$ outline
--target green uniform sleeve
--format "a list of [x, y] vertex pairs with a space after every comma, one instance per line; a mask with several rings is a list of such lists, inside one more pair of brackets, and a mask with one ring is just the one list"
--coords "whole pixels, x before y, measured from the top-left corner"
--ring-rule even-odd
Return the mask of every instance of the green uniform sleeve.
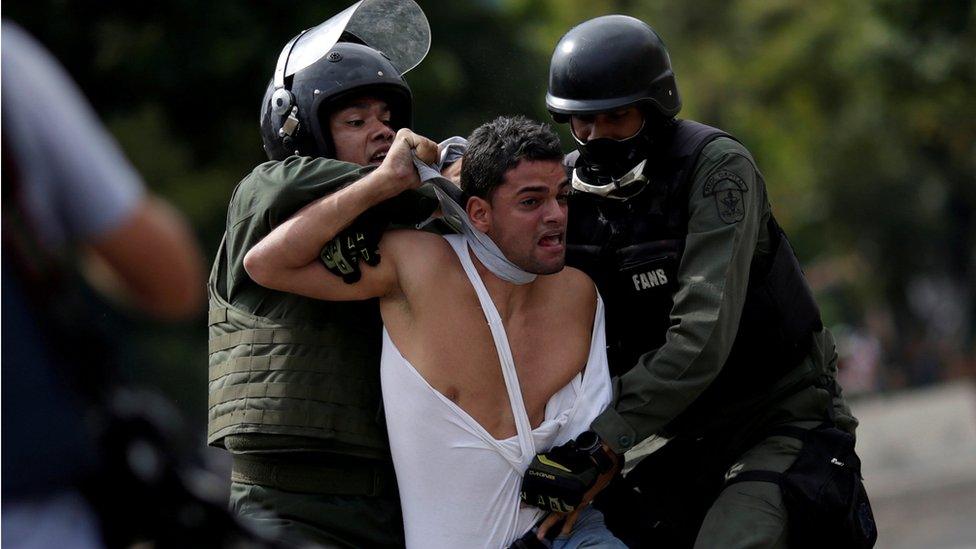
[[281, 161], [268, 162], [259, 166], [243, 179], [234, 191], [227, 213], [225, 250], [227, 265], [227, 298], [234, 302], [240, 292], [249, 290], [253, 286], [243, 267], [243, 256], [276, 226], [290, 217], [302, 207], [361, 178], [373, 169], [331, 159], [293, 156]]
[[373, 169], [330, 159], [292, 156], [281, 162], [268, 162], [259, 166], [241, 182], [235, 191], [228, 212], [227, 229], [235, 228], [256, 218], [263, 217], [267, 225], [276, 226], [288, 218], [299, 209], [318, 198], [333, 192], [362, 177]]
[[634, 367], [615, 381], [615, 403], [594, 421], [593, 428], [616, 452], [623, 453], [635, 444], [656, 433], [689, 406], [717, 376], [729, 353], [736, 334], [746, 294], [751, 262], [761, 234], [768, 239], [763, 228], [769, 212], [764, 185], [750, 155], [739, 143], [726, 138], [720, 138], [706, 146], [699, 161], [689, 193], [689, 221], [686, 245], [678, 271], [678, 285], [671, 314], [672, 322], [663, 347], [642, 356]]

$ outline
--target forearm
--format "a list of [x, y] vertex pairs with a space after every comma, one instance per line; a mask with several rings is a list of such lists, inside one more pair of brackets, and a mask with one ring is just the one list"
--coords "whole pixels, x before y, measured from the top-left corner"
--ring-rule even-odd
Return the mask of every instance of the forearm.
[[300, 269], [318, 261], [323, 246], [366, 210], [392, 196], [395, 191], [387, 184], [389, 178], [384, 170], [377, 169], [354, 183], [334, 193], [321, 198], [304, 207], [273, 230], [247, 253], [244, 260], [247, 271], [256, 280], [271, 277], [277, 272]]
[[129, 300], [139, 309], [160, 320], [177, 320], [186, 319], [202, 311], [205, 283], [203, 259], [198, 246], [184, 218], [166, 202], [149, 195], [119, 227], [99, 237], [90, 243], [92, 263], [85, 265], [101, 275], [94, 284], [103, 285], [108, 292]]

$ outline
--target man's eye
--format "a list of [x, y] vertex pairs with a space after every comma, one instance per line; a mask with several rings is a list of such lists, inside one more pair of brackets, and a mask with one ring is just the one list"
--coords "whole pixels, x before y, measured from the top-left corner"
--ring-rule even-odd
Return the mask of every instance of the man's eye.
[[364, 120], [360, 120], [356, 119], [358, 120], [347, 120], [346, 124], [352, 127], [360, 127], [364, 125]]
[[567, 193], [562, 193], [556, 196], [557, 200], [560, 203], [566, 203], [568, 199], [569, 194]]
[[530, 199], [525, 199], [520, 202], [520, 203], [524, 206], [530, 207], [535, 205], [538, 203], [538, 199], [532, 198], [528, 198]]
[[392, 121], [389, 119], [385, 119], [387, 120], [381, 120], [382, 123], [386, 126], [392, 128]]

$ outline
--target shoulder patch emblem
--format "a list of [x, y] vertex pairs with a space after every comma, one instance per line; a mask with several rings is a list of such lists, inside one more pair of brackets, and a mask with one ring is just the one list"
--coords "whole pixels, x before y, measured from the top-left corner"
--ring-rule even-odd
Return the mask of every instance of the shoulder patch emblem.
[[743, 179], [733, 172], [726, 170], [721, 170], [709, 177], [704, 187], [703, 196], [707, 197], [714, 195], [717, 211], [721, 220], [726, 224], [739, 223], [745, 216], [742, 193], [747, 192], [748, 188]]

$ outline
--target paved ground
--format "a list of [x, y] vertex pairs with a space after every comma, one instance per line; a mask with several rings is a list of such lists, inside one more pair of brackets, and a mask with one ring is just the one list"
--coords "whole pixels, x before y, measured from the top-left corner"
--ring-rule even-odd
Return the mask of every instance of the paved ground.
[[953, 549], [976, 548], [976, 481], [953, 483], [930, 490], [908, 492], [871, 500], [879, 530], [878, 549]]
[[891, 395], [882, 395], [852, 402], [855, 413], [862, 422], [858, 430], [858, 450], [864, 466], [865, 481], [879, 527], [878, 549], [949, 549], [976, 548], [976, 386], [970, 382], [957, 382]]

